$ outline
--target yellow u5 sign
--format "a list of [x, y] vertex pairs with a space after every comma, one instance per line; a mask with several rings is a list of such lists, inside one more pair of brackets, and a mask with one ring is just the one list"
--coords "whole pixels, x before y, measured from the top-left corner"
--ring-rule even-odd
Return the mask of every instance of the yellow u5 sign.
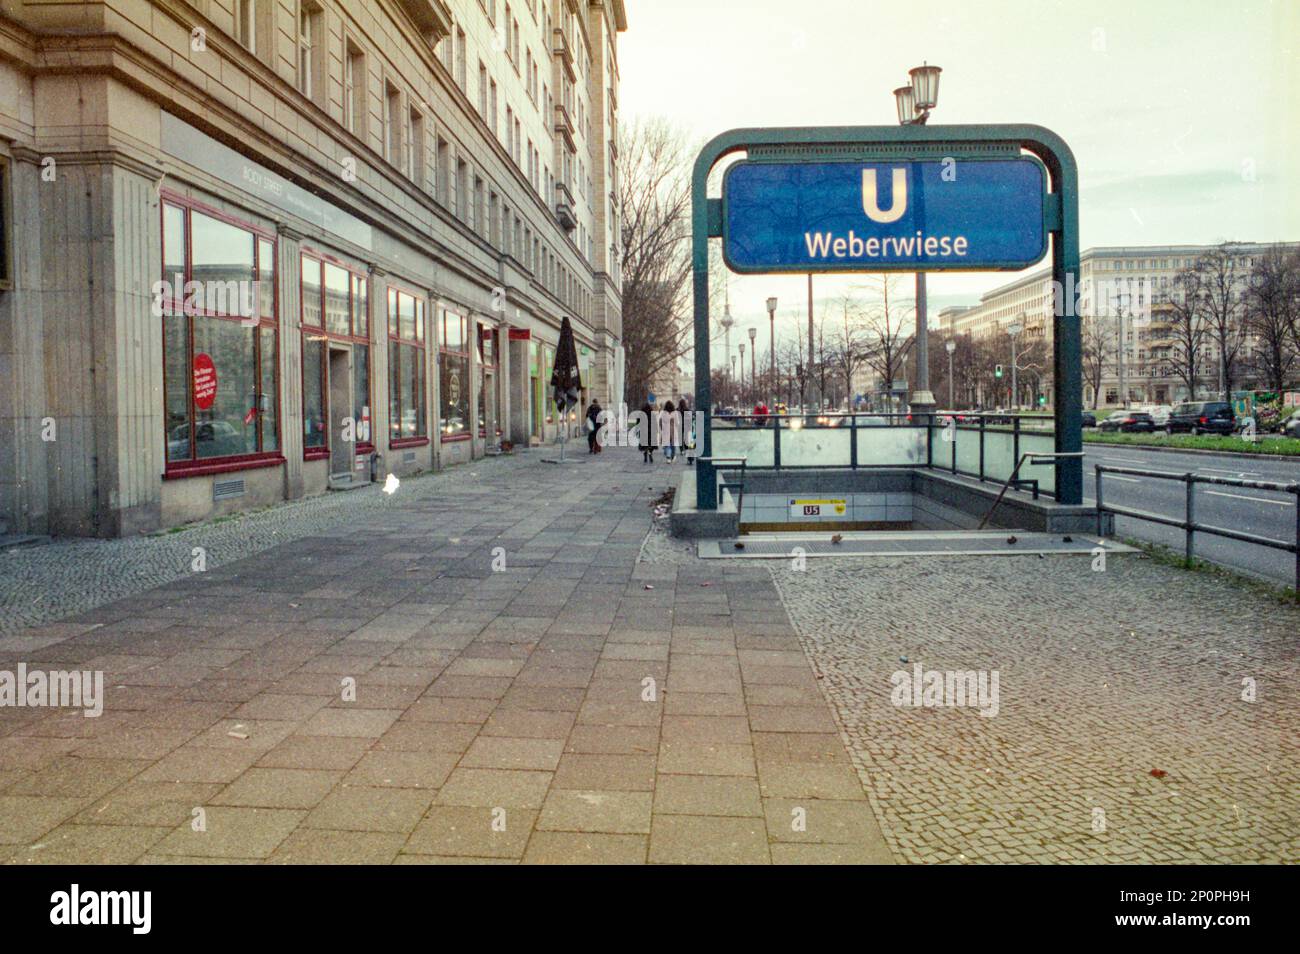
[[791, 517], [795, 518], [844, 516], [846, 512], [846, 503], [844, 499], [802, 499], [788, 498]]

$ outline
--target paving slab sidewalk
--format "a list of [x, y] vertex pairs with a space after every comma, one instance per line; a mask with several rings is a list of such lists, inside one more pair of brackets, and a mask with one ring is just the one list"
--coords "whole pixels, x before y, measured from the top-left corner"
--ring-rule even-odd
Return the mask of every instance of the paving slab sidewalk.
[[[105, 672], [105, 713], [25, 708], [0, 708], [0, 858], [10, 863], [253, 862], [797, 863], [893, 861], [831, 712], [767, 568], [640, 561], [654, 502], [683, 465], [644, 465], [634, 451], [613, 450], [559, 468], [532, 461], [458, 469], [427, 483], [407, 481], [392, 499], [317, 504], [309, 525], [289, 524], [283, 511], [241, 518], [244, 535], [261, 546], [233, 550], [215, 565], [124, 596], [120, 579], [96, 607], [0, 638], [0, 669], [85, 669]], [[102, 560], [94, 542], [69, 543], [66, 580], [26, 572], [25, 585], [54, 607], [96, 603], [76, 560]], [[159, 541], [110, 547], [119, 577], [156, 572]]]

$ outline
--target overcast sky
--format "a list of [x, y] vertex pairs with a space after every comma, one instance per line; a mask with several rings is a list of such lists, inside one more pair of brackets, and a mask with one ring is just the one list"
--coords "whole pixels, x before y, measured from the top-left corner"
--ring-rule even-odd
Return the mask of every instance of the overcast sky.
[[[622, 121], [645, 115], [668, 116], [696, 141], [738, 126], [895, 124], [893, 88], [907, 81], [907, 69], [926, 61], [943, 67], [938, 104], [930, 124], [1028, 122], [1052, 128], [1072, 146], [1081, 172], [1081, 246], [1207, 243], [1228, 239], [1263, 241], [1300, 239], [1300, 106], [1300, 0], [967, 0], [886, 2], [864, 0], [626, 0], [630, 29], [620, 37]], [[733, 277], [730, 287], [733, 312], [743, 325], [759, 318], [766, 337], [765, 297], [774, 293], [781, 301], [778, 318], [806, 314], [806, 285], [803, 277]], [[979, 293], [1015, 278], [1013, 272], [930, 276], [931, 315], [945, 304], [977, 301]], [[838, 278], [822, 277], [816, 295], [832, 296]]]

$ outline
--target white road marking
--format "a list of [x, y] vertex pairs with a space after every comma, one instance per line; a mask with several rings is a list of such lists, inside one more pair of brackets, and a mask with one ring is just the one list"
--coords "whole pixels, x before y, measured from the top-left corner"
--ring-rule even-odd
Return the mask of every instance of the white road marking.
[[1228, 474], [1234, 476], [1259, 476], [1261, 472], [1243, 472], [1226, 469], [1209, 467], [1201, 467], [1197, 470]]
[[1286, 507], [1292, 506], [1290, 501], [1280, 501], [1254, 496], [1207, 490], [1206, 494], [1224, 497], [1234, 498], [1276, 505]]
[[1138, 478], [1136, 478], [1113, 474], [1105, 474], [1105, 481], [1114, 480], [1138, 483], [1142, 481]]

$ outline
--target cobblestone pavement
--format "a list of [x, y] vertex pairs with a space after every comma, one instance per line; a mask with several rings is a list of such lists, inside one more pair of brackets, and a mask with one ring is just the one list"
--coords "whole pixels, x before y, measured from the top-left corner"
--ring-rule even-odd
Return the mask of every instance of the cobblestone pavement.
[[[1041, 559], [1023, 557], [812, 561], [799, 573], [790, 561], [768, 564], [843, 730], [892, 852], [907, 862], [1165, 862], [1300, 862], [1300, 679], [1300, 611], [1205, 574], [1193, 574], [1130, 555], [1110, 557], [1104, 572], [1093, 572], [1088, 557]], [[926, 670], [999, 671], [998, 715], [984, 718], [975, 708], [897, 707], [891, 700], [893, 672], [914, 673], [917, 663]], [[1255, 680], [1256, 702], [1243, 702], [1244, 679]]]
[[[98, 719], [74, 709], [0, 707], [0, 859], [9, 863], [241, 861], [293, 862], [586, 861], [747, 863], [892, 860], [826, 703], [766, 567], [654, 559], [670, 543], [646, 544], [653, 504], [677, 468], [644, 466], [633, 449], [559, 467], [532, 460], [494, 461], [404, 483], [392, 498], [350, 492], [149, 540], [68, 543], [3, 555], [7, 598], [39, 591], [42, 619], [80, 612], [0, 637], [0, 670], [104, 670], [106, 705]], [[192, 546], [210, 548], [207, 571], [189, 572]]]

